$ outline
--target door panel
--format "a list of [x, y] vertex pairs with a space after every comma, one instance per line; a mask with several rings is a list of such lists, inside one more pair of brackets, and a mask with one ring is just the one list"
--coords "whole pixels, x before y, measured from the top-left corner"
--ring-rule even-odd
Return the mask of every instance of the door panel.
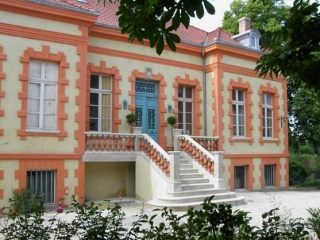
[[[140, 87], [136, 87], [136, 91], [135, 106], [136, 104], [135, 113], [138, 118], [136, 124], [137, 127], [142, 127], [142, 132], [147, 134], [151, 137], [157, 142], [158, 138], [158, 100], [157, 93], [155, 94], [148, 94], [148, 92], [145, 88], [141, 88], [141, 86], [145, 86], [139, 82], [138, 83]], [[157, 89], [156, 84], [156, 83], [147, 83], [149, 84], [144, 84], [149, 87], [147, 88], [153, 89]], [[152, 87], [150, 86], [154, 84], [155, 86]]]
[[234, 173], [234, 181], [235, 189], [245, 189], [246, 187], [246, 167], [244, 166], [235, 166]]

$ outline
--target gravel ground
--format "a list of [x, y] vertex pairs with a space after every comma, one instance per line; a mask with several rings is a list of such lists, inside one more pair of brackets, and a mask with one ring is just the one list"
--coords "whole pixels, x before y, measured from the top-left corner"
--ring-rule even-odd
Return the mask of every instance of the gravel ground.
[[262, 222], [262, 218], [261, 215], [265, 212], [269, 211], [274, 208], [279, 208], [279, 215], [283, 217], [292, 218], [302, 218], [306, 220], [309, 215], [307, 211], [308, 208], [320, 208], [320, 189], [305, 189], [303, 190], [275, 191], [269, 191], [237, 192], [237, 194], [245, 197], [245, 205], [236, 206], [233, 208], [248, 212], [249, 212], [249, 216], [253, 218], [251, 221], [252, 225], [260, 226]]

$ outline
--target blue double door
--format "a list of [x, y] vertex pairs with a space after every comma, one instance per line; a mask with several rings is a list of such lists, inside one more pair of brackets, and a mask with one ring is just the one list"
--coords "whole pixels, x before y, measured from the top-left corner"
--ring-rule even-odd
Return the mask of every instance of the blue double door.
[[142, 127], [142, 132], [147, 134], [151, 137], [157, 142], [158, 140], [158, 87], [157, 83], [150, 82], [146, 81], [136, 81], [135, 88], [136, 95], [135, 100], [135, 113], [138, 118], [136, 124], [137, 127]]

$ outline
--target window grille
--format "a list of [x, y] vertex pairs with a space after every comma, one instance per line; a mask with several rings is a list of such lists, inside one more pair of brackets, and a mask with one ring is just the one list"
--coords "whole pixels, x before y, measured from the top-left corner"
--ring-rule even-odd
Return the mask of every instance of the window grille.
[[28, 171], [27, 172], [27, 189], [29, 189], [33, 191], [37, 194], [43, 197], [43, 202], [46, 203], [54, 203], [55, 201], [55, 190], [56, 186], [55, 175], [55, 170], [30, 170]]
[[267, 188], [270, 187], [274, 187], [274, 171], [275, 165], [265, 165], [264, 172], [265, 187]]

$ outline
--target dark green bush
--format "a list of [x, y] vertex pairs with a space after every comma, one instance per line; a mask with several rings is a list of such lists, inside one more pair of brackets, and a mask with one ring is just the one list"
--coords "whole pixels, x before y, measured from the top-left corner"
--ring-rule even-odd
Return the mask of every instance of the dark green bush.
[[41, 212], [44, 210], [43, 207], [43, 198], [32, 190], [28, 189], [19, 189], [21, 190], [17, 190], [13, 191], [13, 197], [9, 199], [10, 207], [11, 214], [26, 215], [36, 212]]
[[293, 185], [297, 184], [302, 183], [304, 182], [307, 176], [307, 173], [305, 169], [303, 164], [301, 162], [295, 161], [290, 161], [289, 166], [289, 185]]
[[[152, 239], [157, 240], [241, 240], [282, 240], [303, 239], [309, 234], [306, 230], [306, 224], [297, 219], [283, 221], [274, 209], [262, 215], [263, 221], [262, 228], [250, 225], [250, 219], [247, 212], [237, 210], [233, 211], [231, 205], [225, 204], [216, 204], [212, 203], [212, 197], [205, 199], [200, 210], [190, 209], [184, 214], [180, 216], [176, 215], [172, 210], [167, 208], [161, 209], [156, 209], [154, 215], [150, 217], [141, 212], [129, 228], [123, 226], [125, 216], [120, 206], [116, 205], [103, 210], [98, 206], [92, 203], [88, 205], [79, 204], [73, 196], [72, 205], [76, 214], [75, 219], [70, 223], [64, 222], [55, 218], [50, 219], [48, 224], [44, 224], [43, 211], [37, 211], [27, 215], [8, 215], [10, 217], [1, 228], [0, 233], [4, 235], [6, 240], [14, 239], [27, 240], [36, 239], [47, 240], [51, 239], [62, 240], [72, 239], [76, 237], [81, 240], [104, 240], [108, 239], [117, 240], [132, 240], [137, 239], [148, 240]], [[161, 217], [162, 222], [155, 224], [155, 218]]]

